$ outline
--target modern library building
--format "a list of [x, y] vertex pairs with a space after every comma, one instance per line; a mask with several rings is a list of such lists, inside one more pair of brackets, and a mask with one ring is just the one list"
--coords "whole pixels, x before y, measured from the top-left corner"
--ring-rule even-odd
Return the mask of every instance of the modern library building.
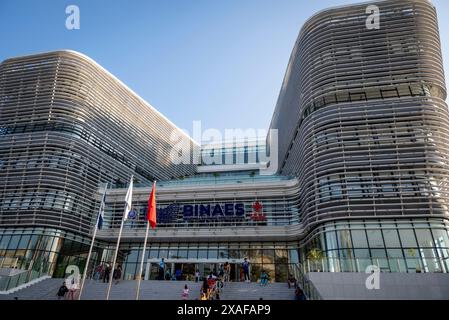
[[[198, 270], [204, 275], [226, 261], [231, 263], [231, 279], [241, 281], [241, 263], [245, 257], [251, 262], [251, 274], [256, 278], [263, 268], [274, 281], [284, 281], [293, 270], [337, 272], [364, 272], [368, 265], [377, 265], [382, 272], [449, 272], [449, 120], [437, 17], [434, 6], [428, 0], [400, 0], [369, 2], [379, 8], [380, 26], [367, 28], [366, 3], [328, 9], [315, 14], [304, 24], [294, 45], [269, 129], [278, 133], [265, 139], [205, 147], [191, 138], [97, 63], [83, 54], [65, 50], [8, 59], [0, 63], [0, 266], [33, 271], [55, 277], [63, 277], [69, 264], [84, 268], [104, 186], [108, 182], [104, 226], [98, 233], [88, 271], [102, 262], [111, 262], [118, 236], [129, 179], [134, 175], [133, 218], [125, 221], [118, 258], [125, 279], [135, 279], [140, 263], [145, 233], [147, 204], [153, 181], [157, 181], [157, 227], [149, 233], [144, 268], [144, 279], [156, 279], [159, 260], [163, 257], [170, 271], [180, 269], [187, 280]], [[175, 146], [174, 134], [187, 141], [190, 161], [174, 164], [170, 156]], [[261, 168], [277, 163], [275, 174], [265, 174]], [[205, 163], [200, 158], [213, 155], [217, 161]], [[277, 150], [274, 160], [273, 145]]]

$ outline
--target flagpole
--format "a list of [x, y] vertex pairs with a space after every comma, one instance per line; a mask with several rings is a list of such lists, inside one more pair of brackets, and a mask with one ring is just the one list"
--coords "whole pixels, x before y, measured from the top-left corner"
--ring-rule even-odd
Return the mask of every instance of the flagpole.
[[143, 267], [146, 249], [150, 223], [149, 223], [148, 219], [147, 222], [146, 231], [144, 245], [142, 253], [142, 257], [141, 261], [140, 268], [138, 276], [137, 288], [136, 293], [136, 300], [139, 300], [140, 288], [142, 275], [143, 271]]
[[[140, 291], [141, 281], [143, 271], [143, 267], [145, 256], [147, 244], [148, 235], [149, 231], [150, 223], [148, 217], [146, 217], [147, 222], [146, 229], [144, 244], [142, 253], [142, 257], [139, 271], [137, 281], [138, 279], [137, 285], [136, 296], [136, 300], [139, 300]], [[153, 187], [152, 191], [154, 190], [156, 182], [154, 181], [153, 183]], [[150, 207], [149, 209], [148, 207], [148, 211], [147, 216], [149, 213]]]
[[123, 228], [124, 223], [124, 219], [122, 217], [121, 225], [118, 237], [116, 248], [114, 255], [113, 263], [111, 272], [109, 276], [109, 283], [107, 293], [106, 300], [109, 300], [110, 293], [111, 287], [113, 280], [113, 275], [115, 270], [115, 266], [117, 258], [119, 246]]
[[[102, 208], [103, 210], [105, 209], [101, 207], [104, 205], [100, 202], [100, 206], [98, 215], [96, 220], [94, 232], [92, 238], [92, 239], [86, 263], [83, 274], [83, 276], [80, 287], [80, 291], [78, 296], [78, 300], [81, 300], [81, 297], [84, 287], [85, 280], [87, 275], [87, 271], [93, 249], [94, 243], [98, 229], [98, 225]], [[106, 184], [101, 202], [102, 200], [103, 203], [104, 196], [106, 193], [108, 187], [108, 183], [106, 183]]]
[[[114, 255], [113, 263], [111, 272], [109, 276], [109, 283], [107, 291], [106, 300], [109, 300], [111, 287], [112, 285], [117, 257], [122, 233], [127, 209], [127, 207], [125, 204], [124, 212], [123, 216], [121, 220], [121, 224], [119, 233], [117, 241], [116, 249]], [[131, 177], [131, 182], [129, 183], [132, 183], [133, 178], [133, 174]]]

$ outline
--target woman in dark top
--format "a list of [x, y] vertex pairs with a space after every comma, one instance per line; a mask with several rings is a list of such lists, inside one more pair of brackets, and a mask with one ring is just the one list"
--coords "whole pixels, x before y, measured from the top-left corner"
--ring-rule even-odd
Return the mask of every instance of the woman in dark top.
[[201, 294], [207, 297], [208, 295], [209, 285], [207, 280], [206, 277], [203, 281], [203, 283], [201, 287]]

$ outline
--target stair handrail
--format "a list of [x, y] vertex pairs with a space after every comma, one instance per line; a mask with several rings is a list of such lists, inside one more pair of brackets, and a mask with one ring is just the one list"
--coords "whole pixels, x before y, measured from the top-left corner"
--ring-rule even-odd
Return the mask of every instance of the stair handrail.
[[[0, 293], [5, 293], [35, 280], [44, 276], [48, 276], [48, 267], [42, 262], [40, 266], [35, 264], [32, 259], [23, 259], [24, 262], [26, 261], [28, 265], [28, 269], [17, 268], [17, 264], [12, 268], [6, 268], [10, 270], [10, 273], [5, 275], [0, 276]], [[26, 265], [25, 263], [22, 263], [22, 265]]]
[[323, 299], [321, 295], [319, 293], [315, 286], [304, 271], [302, 270], [305, 270], [301, 263], [294, 264], [295, 268], [294, 269], [294, 275], [297, 280], [297, 281], [307, 298], [307, 299], [314, 300], [321, 300]]

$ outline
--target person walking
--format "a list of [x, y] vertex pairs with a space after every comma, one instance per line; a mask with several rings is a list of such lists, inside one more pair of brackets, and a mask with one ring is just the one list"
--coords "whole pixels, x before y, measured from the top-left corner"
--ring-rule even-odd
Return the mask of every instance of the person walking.
[[[79, 288], [79, 278], [75, 276], [73, 276], [68, 282], [68, 287], [67, 285], [68, 292], [67, 299], [70, 300], [75, 300], [77, 297], [77, 292]], [[67, 284], [67, 281], [66, 282]]]
[[224, 282], [229, 282], [230, 280], [230, 276], [231, 268], [230, 264], [226, 261], [224, 265]]
[[184, 300], [188, 300], [189, 296], [189, 289], [187, 285], [188, 284], [185, 284], [182, 294], [182, 299]]
[[111, 272], [110, 265], [108, 264], [106, 264], [103, 277], [103, 283], [105, 283], [109, 282], [110, 272]]
[[95, 268], [94, 273], [93, 279], [96, 281], [100, 279], [102, 271], [103, 265], [101, 264], [99, 265]]
[[[208, 296], [209, 286], [208, 282], [206, 278], [204, 278], [203, 283], [200, 289], [200, 300], [204, 300], [208, 300]], [[203, 298], [204, 296], [204, 299]]]
[[165, 265], [164, 258], [162, 258], [159, 264], [159, 280], [164, 280], [164, 278], [165, 272], [164, 274], [165, 269]]
[[244, 258], [244, 262], [242, 264], [243, 273], [244, 277], [244, 281], [246, 282], [250, 282], [250, 274], [249, 272], [250, 268], [250, 264], [247, 259], [248, 258]]
[[65, 280], [62, 285], [59, 289], [57, 293], [58, 299], [59, 300], [60, 300], [64, 299], [67, 292], [69, 291], [66, 285], [66, 284]]
[[300, 300], [302, 301], [307, 300], [307, 299], [302, 289], [298, 286], [295, 291], [295, 300]]
[[116, 282], [115, 284], [118, 284], [121, 278], [122, 274], [122, 269], [121, 265], [119, 265], [115, 268], [113, 277]]
[[195, 282], [199, 282], [200, 280], [200, 273], [198, 269], [197, 269], [195, 273]]
[[291, 287], [296, 288], [297, 286], [297, 281], [295, 277], [291, 274], [290, 274], [288, 278], [288, 288], [290, 289]]
[[178, 268], [175, 272], [175, 277], [177, 281], [181, 281], [182, 279], [182, 270]]
[[212, 273], [214, 272], [210, 272], [210, 273], [207, 279], [208, 289], [207, 293], [209, 298], [211, 299], [213, 296], [214, 291], [215, 293], [217, 277]]

